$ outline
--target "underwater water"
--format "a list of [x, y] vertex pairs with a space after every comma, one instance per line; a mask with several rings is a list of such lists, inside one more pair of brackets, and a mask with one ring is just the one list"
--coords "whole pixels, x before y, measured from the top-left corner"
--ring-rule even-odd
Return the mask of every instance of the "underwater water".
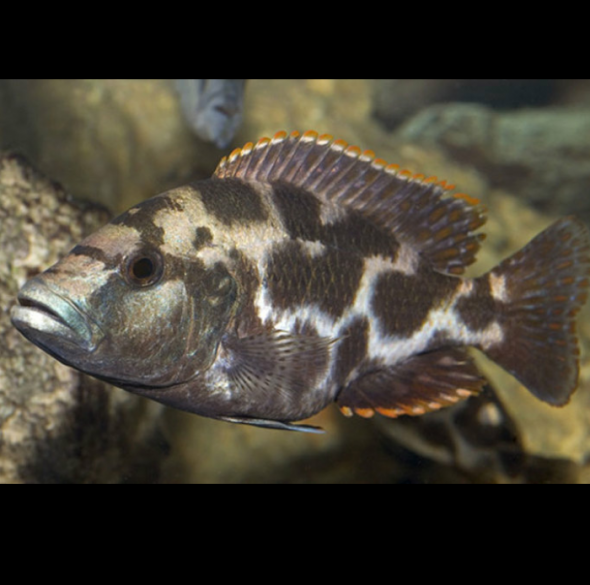
[[[535, 399], [514, 378], [478, 354], [478, 365], [489, 381], [482, 394], [445, 409], [417, 417], [348, 419], [331, 406], [309, 421], [326, 429], [324, 436], [281, 432], [220, 422], [173, 410], [107, 385], [64, 366], [25, 340], [10, 324], [9, 314], [19, 288], [32, 276], [46, 268], [109, 218], [156, 194], [212, 174], [222, 156], [247, 143], [283, 130], [314, 130], [373, 151], [388, 162], [456, 185], [458, 191], [480, 199], [487, 209], [486, 238], [469, 275], [481, 275], [521, 247], [559, 217], [573, 215], [590, 226], [590, 81], [582, 80], [247, 80], [239, 98], [234, 91], [226, 107], [221, 84], [198, 118], [209, 130], [196, 134], [178, 95], [178, 84], [168, 80], [0, 80], [0, 255], [0, 276], [0, 483], [114, 483], [137, 482], [184, 483], [476, 483], [590, 482], [590, 310], [587, 304], [577, 318], [581, 350], [579, 386], [569, 405], [556, 409]], [[221, 117], [232, 114], [241, 98], [240, 123], [225, 125]]]

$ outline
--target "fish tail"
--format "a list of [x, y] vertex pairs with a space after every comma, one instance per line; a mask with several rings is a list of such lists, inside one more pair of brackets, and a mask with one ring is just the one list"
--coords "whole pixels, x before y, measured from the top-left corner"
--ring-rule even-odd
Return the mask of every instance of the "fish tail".
[[488, 356], [513, 375], [535, 396], [552, 405], [561, 406], [568, 402], [578, 383], [579, 367], [579, 351], [574, 318], [586, 299], [590, 280], [590, 232], [584, 224], [571, 216], [557, 221], [536, 237], [520, 251], [504, 261], [481, 279], [487, 279], [496, 314], [503, 333], [501, 341], [482, 348]]

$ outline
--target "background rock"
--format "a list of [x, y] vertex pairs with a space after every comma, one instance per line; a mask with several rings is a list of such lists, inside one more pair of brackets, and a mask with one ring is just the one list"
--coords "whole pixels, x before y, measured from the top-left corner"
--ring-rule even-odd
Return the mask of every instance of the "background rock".
[[158, 431], [159, 406], [112, 388], [63, 365], [29, 342], [11, 326], [9, 314], [19, 288], [27, 279], [54, 262], [84, 236], [105, 222], [110, 214], [95, 205], [76, 204], [69, 199], [59, 185], [46, 180], [20, 157], [0, 154], [0, 483], [81, 483], [155, 480], [159, 475], [159, 462], [163, 457], [167, 445]]
[[396, 134], [398, 139], [445, 152], [449, 158], [461, 164], [475, 169], [485, 176], [489, 187], [503, 189], [524, 199], [541, 210], [555, 214], [579, 214], [590, 220], [590, 199], [588, 192], [590, 181], [590, 109], [546, 108], [497, 113], [485, 107], [474, 105], [453, 104], [432, 106], [405, 123]]
[[122, 211], [137, 202], [186, 181], [188, 177], [207, 176], [219, 157], [219, 151], [213, 146], [195, 137], [184, 120], [172, 81], [162, 80], [1, 80], [0, 85], [0, 148], [22, 152], [45, 174], [60, 181], [68, 191], [78, 198], [101, 202], [114, 211]]
[[586, 80], [522, 79], [381, 79], [373, 81], [373, 114], [386, 128], [392, 129], [404, 122], [420, 111], [435, 103], [477, 103], [499, 110], [537, 107], [549, 104], [589, 104], [590, 81]]

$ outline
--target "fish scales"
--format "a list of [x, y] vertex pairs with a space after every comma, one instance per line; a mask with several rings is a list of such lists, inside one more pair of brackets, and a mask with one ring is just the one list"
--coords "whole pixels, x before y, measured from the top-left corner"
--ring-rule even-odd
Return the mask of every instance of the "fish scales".
[[135, 206], [74, 248], [69, 255], [24, 286], [11, 313], [14, 325], [28, 338], [61, 361], [125, 389], [181, 409], [222, 420], [279, 429], [317, 431], [299, 422], [335, 402], [347, 417], [418, 415], [445, 407], [479, 392], [485, 382], [465, 348], [474, 347], [484, 352], [520, 380], [535, 396], [553, 405], [565, 405], [578, 384], [578, 358], [574, 316], [585, 301], [590, 279], [590, 236], [586, 227], [572, 217], [558, 220], [523, 249], [480, 278], [461, 278], [464, 269], [474, 261], [483, 236], [476, 231], [486, 222], [483, 208], [471, 196], [449, 193], [446, 183], [406, 172], [326, 134], [281, 132], [236, 150], [221, 161], [212, 178], [175, 189]]

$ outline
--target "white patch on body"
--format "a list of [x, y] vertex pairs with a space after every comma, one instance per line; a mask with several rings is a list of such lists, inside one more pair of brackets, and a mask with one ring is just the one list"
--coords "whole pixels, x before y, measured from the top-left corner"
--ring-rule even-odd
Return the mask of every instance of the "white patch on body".
[[223, 348], [221, 347], [213, 365], [204, 372], [204, 380], [209, 392], [219, 398], [229, 402], [235, 397], [235, 386], [226, 374], [226, 370], [232, 365], [232, 361]]
[[473, 292], [474, 286], [474, 279], [462, 279], [461, 285], [458, 288], [456, 294], [456, 298], [463, 296], [469, 296]]
[[401, 244], [395, 261], [393, 264], [389, 263], [389, 268], [407, 275], [414, 275], [418, 266], [419, 258], [419, 252], [407, 244]]
[[297, 241], [301, 246], [309, 255], [312, 259], [322, 255], [326, 249], [325, 245], [319, 241], [315, 241], [303, 240], [297, 237]]
[[349, 212], [342, 206], [333, 204], [324, 203], [320, 209], [320, 221], [322, 225], [330, 225], [339, 222], [347, 218]]
[[489, 274], [489, 281], [491, 293], [495, 300], [503, 302], [507, 302], [510, 300], [507, 292], [506, 285], [506, 279], [504, 275], [495, 275], [493, 272]]
[[462, 345], [473, 346], [479, 345], [485, 349], [503, 340], [503, 331], [499, 323], [493, 322], [486, 329], [479, 331], [473, 331], [467, 327], [457, 313], [451, 308], [432, 309], [420, 330], [412, 334], [410, 338], [384, 335], [377, 329], [371, 328], [369, 339], [369, 355], [373, 358], [381, 360], [385, 365], [398, 363], [411, 356], [420, 353], [426, 349], [434, 335], [439, 332], [445, 333], [452, 340]]

